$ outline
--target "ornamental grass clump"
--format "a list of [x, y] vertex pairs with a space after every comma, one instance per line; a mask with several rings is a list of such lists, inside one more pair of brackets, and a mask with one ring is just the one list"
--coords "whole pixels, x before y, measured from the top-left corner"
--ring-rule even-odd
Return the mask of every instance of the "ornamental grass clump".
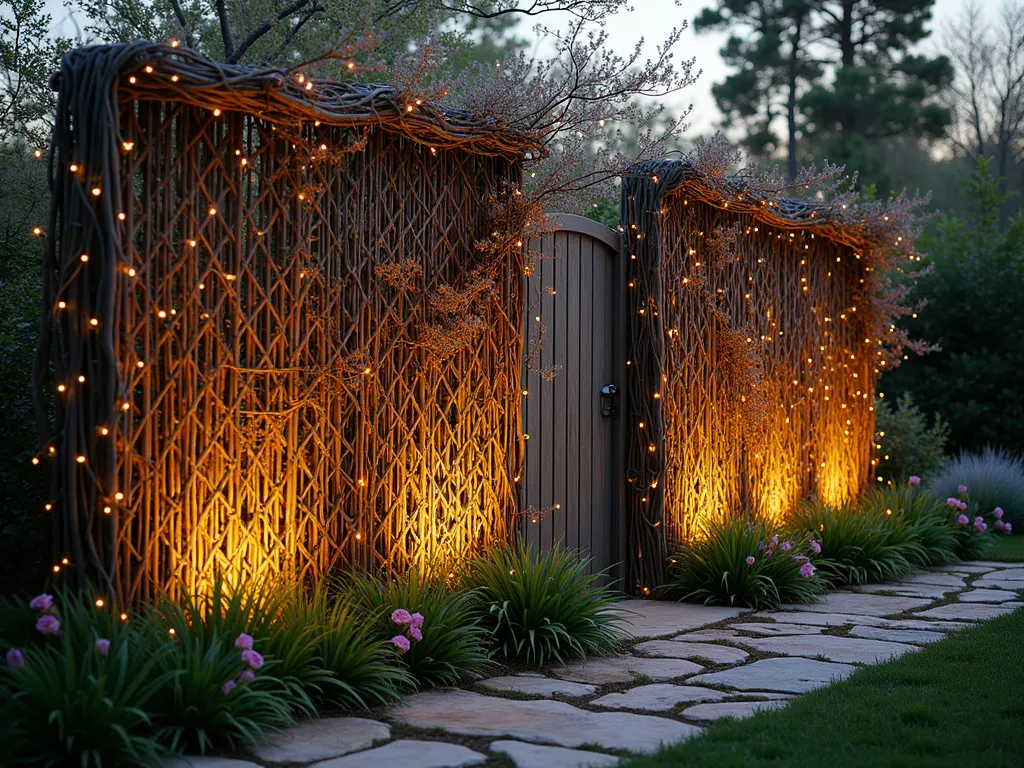
[[998, 507], [1004, 510], [1003, 521], [1019, 531], [1024, 531], [1024, 460], [1012, 453], [987, 446], [981, 454], [974, 454], [963, 452], [949, 459], [928, 484], [929, 490], [940, 500], [959, 497], [959, 485], [970, 488], [970, 501], [981, 514], [989, 514]]
[[703, 537], [680, 548], [671, 558], [668, 591], [684, 600], [704, 603], [744, 606], [757, 609], [774, 608], [783, 603], [808, 602], [824, 591], [825, 583], [819, 573], [820, 542], [815, 535], [806, 533], [789, 536], [774, 532], [766, 522], [751, 520], [728, 520], [705, 529]]
[[913, 570], [915, 561], [923, 560], [926, 555], [918, 537], [914, 534], [914, 525], [901, 517], [890, 515], [872, 508], [838, 507], [817, 503], [807, 503], [791, 517], [789, 524], [793, 531], [810, 533], [818, 538], [821, 548], [820, 559], [816, 560], [821, 576], [832, 586], [896, 580]]
[[616, 649], [625, 636], [626, 615], [614, 607], [615, 597], [609, 589], [594, 583], [603, 573], [589, 573], [590, 559], [559, 545], [539, 553], [520, 539], [515, 543], [496, 546], [471, 564], [466, 579], [478, 619], [490, 633], [492, 646], [500, 656], [538, 666], [553, 661], [562, 663], [571, 658], [585, 658], [609, 653]]
[[[23, 636], [23, 646], [6, 649], [5, 664], [0, 670], [0, 763], [6, 765], [57, 766], [74, 765], [83, 768], [123, 765], [162, 766], [167, 749], [154, 736], [150, 713], [153, 700], [175, 673], [163, 670], [164, 662], [170, 650], [169, 645], [150, 646], [134, 624], [120, 621], [115, 610], [96, 594], [60, 591], [54, 596], [44, 594], [23, 603], [31, 606], [29, 615], [23, 614], [34, 636]], [[5, 640], [13, 628], [6, 621], [18, 613], [5, 605]]]
[[867, 490], [859, 505], [859, 509], [873, 513], [879, 520], [890, 516], [897, 522], [902, 521], [909, 538], [920, 546], [906, 548], [903, 553], [911, 564], [918, 567], [937, 566], [957, 560], [958, 531], [945, 506], [920, 486], [919, 477], [911, 476], [908, 483]]
[[418, 686], [431, 687], [455, 684], [467, 673], [481, 669], [490, 663], [486, 631], [480, 624], [474, 611], [472, 595], [467, 592], [450, 590], [441, 579], [414, 571], [404, 578], [385, 582], [365, 572], [348, 575], [339, 582], [338, 600], [351, 605], [368, 627], [373, 639], [390, 643], [392, 663], [409, 674]]

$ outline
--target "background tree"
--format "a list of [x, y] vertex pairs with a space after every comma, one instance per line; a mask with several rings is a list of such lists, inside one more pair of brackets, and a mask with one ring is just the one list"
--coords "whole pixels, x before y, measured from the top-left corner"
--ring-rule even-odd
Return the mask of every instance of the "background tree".
[[1019, 391], [1024, 361], [1024, 316], [1019, 312], [1018, 297], [1024, 294], [1024, 217], [1014, 216], [1005, 227], [1000, 224], [999, 211], [1007, 196], [991, 171], [992, 161], [982, 157], [972, 177], [962, 184], [969, 206], [967, 213], [942, 215], [931, 233], [922, 240], [922, 249], [930, 255], [934, 270], [918, 281], [917, 292], [929, 302], [908, 325], [911, 335], [939, 344], [942, 349], [919, 358], [913, 357], [882, 377], [879, 387], [887, 400], [909, 392], [924, 413], [937, 413], [949, 424], [952, 447], [976, 451], [988, 443], [1017, 451], [1024, 450], [1024, 404]]
[[[807, 49], [816, 37], [808, 0], [720, 0], [717, 6], [703, 9], [694, 22], [696, 32], [728, 30], [731, 34], [720, 52], [726, 64], [737, 71], [712, 86], [712, 93], [725, 118], [723, 126], [727, 130], [740, 129], [740, 142], [753, 157], [767, 160], [784, 152], [786, 157], [787, 178], [796, 178], [799, 161], [798, 141], [801, 133], [802, 118], [798, 111], [799, 96], [822, 73], [818, 64], [807, 57]], [[777, 136], [779, 122], [785, 125], [784, 141]]]
[[957, 20], [946, 25], [943, 34], [943, 46], [954, 67], [954, 80], [944, 99], [953, 119], [949, 135], [956, 155], [976, 164], [981, 157], [993, 157], [993, 172], [1008, 183], [1009, 190], [1020, 188], [1020, 174], [1018, 166], [1024, 153], [1024, 5], [1018, 0], [1009, 0], [1000, 7], [995, 23], [986, 21], [981, 4], [975, 1], [968, 2]]

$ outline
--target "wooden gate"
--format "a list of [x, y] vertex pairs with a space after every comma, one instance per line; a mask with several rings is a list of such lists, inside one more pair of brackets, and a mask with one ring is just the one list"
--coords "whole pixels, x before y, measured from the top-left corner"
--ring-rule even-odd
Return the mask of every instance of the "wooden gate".
[[[523, 426], [527, 437], [521, 488], [522, 529], [530, 543], [545, 548], [559, 541], [591, 555], [594, 571], [610, 569], [611, 578], [622, 585], [626, 552], [623, 520], [624, 442], [622, 411], [626, 404], [626, 370], [625, 265], [620, 255], [620, 233], [592, 220], [566, 213], [551, 217], [560, 222], [560, 229], [539, 242], [540, 258], [527, 282], [526, 302]], [[531, 355], [540, 334], [538, 354]]]

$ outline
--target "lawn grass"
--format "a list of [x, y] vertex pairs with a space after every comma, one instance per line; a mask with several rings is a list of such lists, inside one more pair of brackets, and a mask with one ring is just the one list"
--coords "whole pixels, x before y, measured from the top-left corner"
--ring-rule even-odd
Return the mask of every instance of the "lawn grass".
[[844, 681], [802, 696], [783, 710], [764, 712], [744, 721], [720, 721], [711, 725], [701, 737], [624, 764], [628, 768], [649, 768], [671, 766], [713, 766], [717, 768], [805, 766], [894, 766], [904, 767], [1021, 766], [1024, 759], [1024, 609], [953, 635], [923, 650], [883, 664], [861, 669]]
[[1012, 562], [1024, 562], [1024, 535], [1015, 535], [1011, 536], [999, 536], [996, 545], [988, 559], [995, 561]]

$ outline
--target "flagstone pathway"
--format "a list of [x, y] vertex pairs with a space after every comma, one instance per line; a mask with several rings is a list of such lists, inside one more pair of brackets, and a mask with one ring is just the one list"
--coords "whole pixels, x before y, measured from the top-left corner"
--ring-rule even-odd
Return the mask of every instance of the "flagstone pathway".
[[877, 663], [918, 649], [952, 632], [1024, 606], [1024, 564], [973, 562], [951, 565], [911, 576], [896, 584], [870, 585], [832, 593], [810, 604], [782, 606], [779, 611], [752, 611], [666, 602], [626, 600], [620, 606], [630, 611], [632, 645], [627, 656], [595, 659], [533, 673], [522, 672], [483, 679], [467, 690], [441, 690], [414, 694], [376, 719], [343, 717], [304, 722], [277, 735], [274, 745], [251, 748], [252, 757], [241, 759], [214, 757], [177, 758], [168, 764], [174, 768], [246, 768], [283, 765], [322, 768], [441, 768], [492, 763], [519, 768], [578, 768], [615, 765], [621, 752], [654, 752], [660, 744], [678, 741], [700, 732], [702, 725], [722, 717], [744, 718], [759, 710], [783, 707], [792, 697], [846, 677], [860, 665]]

